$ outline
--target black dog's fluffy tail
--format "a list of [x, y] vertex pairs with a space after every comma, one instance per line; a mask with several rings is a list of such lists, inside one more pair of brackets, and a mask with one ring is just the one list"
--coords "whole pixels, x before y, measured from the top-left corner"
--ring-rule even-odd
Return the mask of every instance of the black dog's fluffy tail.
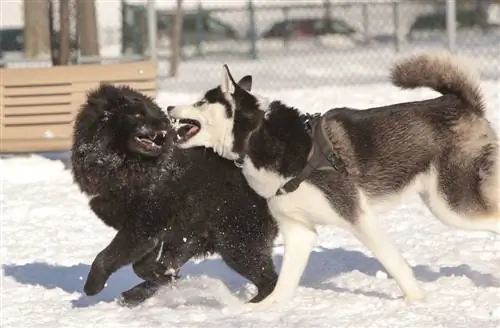
[[420, 87], [428, 87], [444, 95], [449, 94], [457, 95], [467, 106], [467, 111], [471, 113], [482, 115], [485, 107], [482, 94], [479, 87], [479, 80], [473, 70], [465, 68], [467, 65], [457, 58], [445, 52], [438, 52], [434, 53], [428, 53], [410, 56], [398, 62], [393, 68], [391, 72], [391, 79], [393, 84], [406, 89], [410, 89]]

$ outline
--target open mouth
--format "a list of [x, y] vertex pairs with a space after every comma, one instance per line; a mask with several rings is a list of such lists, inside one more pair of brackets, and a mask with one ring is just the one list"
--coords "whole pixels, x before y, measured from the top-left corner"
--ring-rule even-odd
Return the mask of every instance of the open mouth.
[[163, 130], [162, 131], [151, 133], [153, 134], [142, 136], [136, 136], [135, 135], [134, 140], [139, 146], [145, 150], [152, 152], [160, 152], [164, 143], [165, 143], [167, 134], [167, 131]]
[[192, 119], [180, 119], [178, 120], [177, 121], [177, 133], [180, 142], [185, 142], [193, 137], [200, 131], [201, 127], [201, 125], [199, 121]]

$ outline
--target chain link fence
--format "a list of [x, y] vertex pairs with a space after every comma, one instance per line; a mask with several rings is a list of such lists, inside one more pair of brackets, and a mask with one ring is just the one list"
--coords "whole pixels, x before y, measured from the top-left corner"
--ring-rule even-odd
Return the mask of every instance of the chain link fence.
[[[388, 69], [397, 57], [419, 51], [453, 48], [454, 53], [467, 56], [485, 79], [500, 79], [500, 0], [456, 1], [456, 32], [451, 34], [447, 28], [447, 1], [431, 0], [412, 0], [408, 1], [388, 0], [354, 1], [321, 0], [299, 1], [245, 0], [223, 1], [183, 1], [182, 46], [179, 77], [171, 78], [168, 74], [171, 43], [176, 1], [156, 0], [155, 5], [157, 31], [148, 30], [148, 0], [95, 1], [97, 34], [99, 49], [97, 54], [89, 54], [82, 51], [79, 31], [83, 22], [71, 18], [71, 38], [76, 43], [71, 53], [72, 64], [95, 62], [124, 61], [150, 57], [153, 51], [157, 55], [159, 87], [170, 90], [198, 91], [216, 82], [221, 73], [221, 64], [228, 63], [236, 74], [253, 73], [265, 78], [262, 87], [277, 88], [382, 82], [387, 81]], [[18, 47], [18, 56], [11, 56], [8, 46], [11, 42], [6, 29], [1, 27], [2, 63], [7, 66], [26, 65], [22, 43]], [[69, 0], [71, 17], [78, 17], [77, 0]], [[157, 41], [152, 50], [149, 44], [151, 31]], [[52, 0], [56, 9], [62, 0]], [[54, 18], [55, 31], [60, 24]], [[17, 29], [23, 30], [22, 22]]]

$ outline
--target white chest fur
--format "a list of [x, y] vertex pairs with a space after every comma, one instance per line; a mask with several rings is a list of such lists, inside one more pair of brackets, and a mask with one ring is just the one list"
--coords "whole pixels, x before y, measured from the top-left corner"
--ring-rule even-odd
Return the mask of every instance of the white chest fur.
[[275, 196], [276, 191], [291, 179], [282, 177], [278, 173], [261, 168], [257, 169], [248, 157], [244, 161], [242, 172], [251, 188], [258, 194], [268, 200], [268, 205], [272, 215], [278, 222], [283, 218], [298, 220], [313, 225], [319, 224], [324, 225], [332, 224], [342, 226], [347, 223], [339, 215], [323, 192], [311, 183], [306, 181], [302, 182], [298, 189], [291, 193], [280, 196]]
[[264, 198], [268, 199], [275, 195], [276, 191], [285, 183], [289, 180], [281, 176], [277, 173], [263, 168], [257, 169], [249, 157], [246, 157], [243, 164], [242, 171], [243, 174], [251, 188], [259, 195]]

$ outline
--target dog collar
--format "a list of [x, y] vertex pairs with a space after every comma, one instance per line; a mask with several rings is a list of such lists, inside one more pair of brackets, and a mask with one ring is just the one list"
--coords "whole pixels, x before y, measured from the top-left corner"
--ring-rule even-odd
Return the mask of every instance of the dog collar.
[[238, 158], [233, 161], [236, 167], [241, 168], [243, 167], [245, 155], [244, 154], [240, 154]]

